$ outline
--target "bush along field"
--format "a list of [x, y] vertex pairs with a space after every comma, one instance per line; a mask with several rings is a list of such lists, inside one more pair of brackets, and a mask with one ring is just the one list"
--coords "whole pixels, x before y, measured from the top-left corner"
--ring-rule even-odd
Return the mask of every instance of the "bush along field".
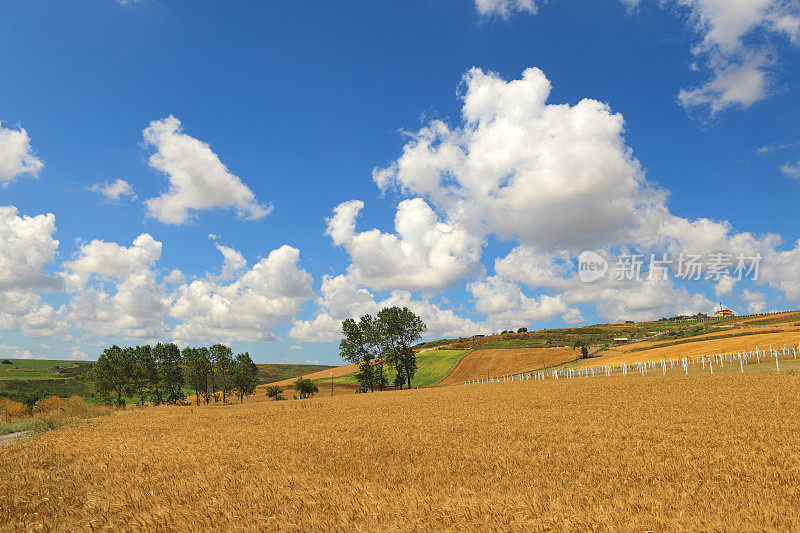
[[32, 406], [6, 398], [0, 398], [0, 436], [10, 434], [26, 432], [39, 433], [65, 425], [69, 423], [106, 414], [111, 411], [106, 407], [88, 404], [79, 395], [74, 395], [65, 400], [57, 396], [39, 399]]

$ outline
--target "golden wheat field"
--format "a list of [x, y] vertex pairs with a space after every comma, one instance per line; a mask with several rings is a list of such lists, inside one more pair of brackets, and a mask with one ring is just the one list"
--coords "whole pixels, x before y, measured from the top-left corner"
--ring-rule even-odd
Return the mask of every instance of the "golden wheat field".
[[759, 373], [535, 381], [447, 387], [278, 402], [255, 397], [241, 405], [198, 407], [155, 407], [129, 411], [49, 432], [35, 439], [0, 448], [0, 527], [6, 530], [148, 530], [372, 531], [699, 530], [799, 530], [800, 522], [800, 374]]
[[[800, 333], [796, 330], [789, 330], [773, 333], [758, 333], [744, 336], [713, 339], [707, 339], [699, 338], [690, 342], [629, 352], [630, 346], [623, 346], [611, 348], [602, 357], [592, 361], [591, 364], [608, 364], [633, 363], [644, 361], [688, 357], [696, 357], [704, 355], [749, 351], [758, 348], [762, 350], [767, 350], [771, 347], [781, 350], [784, 346], [797, 347], [800, 340]], [[636, 343], [634, 347], [648, 347], [646, 343]], [[741, 330], [731, 330], [731, 333], [737, 333]]]

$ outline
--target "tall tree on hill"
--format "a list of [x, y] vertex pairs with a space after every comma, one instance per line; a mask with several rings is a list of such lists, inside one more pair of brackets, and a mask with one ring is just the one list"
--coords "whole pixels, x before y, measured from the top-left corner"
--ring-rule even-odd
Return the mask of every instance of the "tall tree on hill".
[[223, 395], [222, 400], [224, 404], [227, 400], [227, 394], [230, 389], [230, 376], [232, 361], [232, 350], [227, 346], [220, 344], [213, 344], [209, 350], [214, 367], [214, 372], [215, 384], [218, 389], [222, 391]]
[[258, 367], [252, 360], [248, 352], [242, 354], [238, 354], [231, 364], [231, 379], [233, 387], [241, 403], [243, 402], [243, 397], [253, 394], [258, 383]]
[[402, 389], [402, 380], [406, 381], [409, 389], [417, 367], [416, 354], [413, 349], [413, 344], [420, 339], [427, 328], [421, 319], [406, 307], [400, 308], [396, 306], [382, 309], [378, 314], [378, 329], [384, 353], [387, 357], [387, 361], [394, 366], [397, 372], [396, 383], [397, 381]]
[[205, 395], [207, 400], [208, 376], [211, 364], [207, 357], [207, 351], [196, 348], [187, 347], [182, 351], [182, 356], [185, 374], [185, 380], [190, 387], [195, 391], [196, 404], [200, 405], [201, 396]]
[[164, 392], [164, 400], [169, 403], [175, 404], [184, 399], [184, 395], [182, 390], [183, 382], [183, 377], [181, 365], [181, 354], [179, 349], [174, 343], [164, 344], [158, 343], [153, 350], [153, 354], [158, 364], [159, 368], [161, 386]]
[[133, 391], [139, 397], [140, 405], [144, 406], [146, 399], [148, 395], [152, 396], [154, 403], [158, 403], [157, 398], [161, 399], [158, 394], [154, 395], [152, 393], [153, 386], [158, 391], [158, 373], [156, 363], [149, 345], [144, 345], [133, 348], [133, 358], [134, 362], [133, 366], [132, 377]]
[[358, 323], [353, 319], [348, 319], [342, 322], [342, 332], [343, 336], [339, 346], [341, 357], [348, 362], [359, 364], [359, 370], [355, 377], [362, 387], [374, 392], [376, 381], [374, 362], [377, 349], [376, 336], [376, 324], [372, 316], [367, 314], [361, 317]]
[[125, 401], [124, 396], [131, 390], [131, 379], [134, 363], [131, 350], [124, 350], [114, 345], [105, 349], [93, 365], [89, 375], [99, 396], [107, 397], [115, 397], [116, 405], [125, 408]]
[[204, 347], [200, 347], [198, 350], [199, 355], [203, 362], [205, 370], [205, 382], [202, 389], [205, 403], [210, 404], [210, 396], [214, 389], [214, 379], [213, 366], [208, 348]]

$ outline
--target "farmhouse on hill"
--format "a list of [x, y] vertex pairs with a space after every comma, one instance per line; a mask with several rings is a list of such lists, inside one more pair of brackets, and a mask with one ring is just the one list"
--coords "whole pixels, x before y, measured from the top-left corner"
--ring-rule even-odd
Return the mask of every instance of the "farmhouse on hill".
[[735, 316], [733, 312], [731, 310], [727, 309], [721, 309], [717, 311], [716, 310], [714, 316], [718, 318], [724, 318], [731, 317]]

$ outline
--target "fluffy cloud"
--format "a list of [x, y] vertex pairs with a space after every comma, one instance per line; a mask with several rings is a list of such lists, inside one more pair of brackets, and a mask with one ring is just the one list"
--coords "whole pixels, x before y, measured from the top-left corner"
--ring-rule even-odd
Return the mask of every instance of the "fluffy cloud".
[[89, 190], [100, 193], [107, 198], [111, 200], [117, 201], [125, 197], [127, 197], [132, 200], [136, 198], [136, 196], [131, 185], [126, 181], [120, 178], [119, 178], [113, 182], [98, 183], [91, 186]]
[[[289, 319], [298, 313], [303, 302], [313, 298], [311, 275], [299, 267], [299, 250], [285, 245], [269, 253], [251, 268], [243, 272], [229, 283], [224, 283], [221, 278], [212, 276], [179, 286], [175, 292], [174, 302], [169, 312], [170, 316], [180, 321], [173, 333], [176, 339], [188, 342], [225, 340], [229, 342], [264, 341], [273, 340], [272, 331], [276, 325]], [[224, 262], [229, 263], [229, 253]], [[229, 276], [235, 272], [228, 270]]]
[[216, 248], [223, 256], [224, 260], [220, 275], [222, 280], [230, 280], [235, 278], [237, 274], [243, 270], [246, 266], [246, 261], [242, 255], [242, 254], [232, 248], [216, 243], [215, 244]]
[[[661, 7], [674, 7], [676, 12], [688, 14], [688, 24], [700, 39], [691, 50], [697, 61], [693, 66], [695, 70], [704, 70], [711, 77], [697, 87], [681, 90], [678, 95], [679, 102], [687, 109], [704, 108], [713, 116], [730, 107], [746, 108], [767, 97], [770, 86], [770, 76], [774, 61], [770, 57], [774, 55], [776, 38], [787, 38], [793, 45], [800, 45], [800, 0], [659, 0]], [[516, 12], [536, 14], [536, 6], [533, 0], [474, 0], [478, 12], [483, 15], [499, 15], [506, 19]], [[645, 0], [620, 0], [631, 9]]]
[[780, 169], [783, 174], [787, 177], [800, 181], [800, 160], [796, 163], [786, 163], [781, 165]]
[[145, 204], [149, 215], [165, 223], [180, 225], [188, 221], [197, 210], [220, 208], [234, 208], [240, 218], [251, 220], [264, 218], [273, 208], [257, 202], [254, 194], [236, 175], [232, 174], [207, 144], [184, 133], [180, 121], [172, 115], [164, 119], [153, 121], [143, 132], [144, 142], [156, 150], [149, 160], [151, 166], [168, 176], [170, 183], [168, 191], [157, 197], [146, 200]]
[[398, 205], [395, 221], [396, 234], [384, 233], [376, 229], [359, 233], [355, 229], [356, 219], [364, 204], [357, 200], [342, 203], [335, 208], [333, 214], [328, 220], [327, 233], [336, 245], [344, 247], [352, 261], [348, 271], [356, 281], [375, 289], [440, 289], [462, 277], [476, 268], [481, 255], [482, 239], [473, 235], [455, 222], [441, 222], [432, 208], [421, 197], [403, 201]]
[[135, 238], [131, 246], [127, 247], [111, 242], [107, 242], [100, 240], [94, 240], [81, 246], [74, 259], [63, 263], [64, 271], [62, 275], [72, 287], [83, 287], [92, 275], [120, 280], [126, 279], [133, 274], [147, 272], [161, 256], [162, 243], [154, 239], [150, 234], [144, 233]]
[[82, 244], [73, 260], [63, 262], [61, 275], [72, 295], [69, 305], [68, 319], [91, 335], [121, 335], [128, 338], [144, 339], [164, 334], [166, 330], [163, 319], [169, 307], [170, 300], [163, 288], [157, 281], [157, 272], [153, 269], [161, 255], [162, 243], [145, 233], [135, 238], [131, 246], [127, 247], [116, 243], [97, 240]]
[[551, 320], [557, 316], [569, 313], [569, 320], [573, 322], [580, 319], [580, 312], [576, 309], [571, 309], [560, 295], [554, 296], [542, 295], [537, 298], [533, 298], [525, 296], [519, 286], [495, 276], [491, 276], [482, 281], [472, 283], [467, 287], [476, 300], [475, 308], [478, 312], [487, 314], [487, 323], [492, 330], [497, 330], [529, 325], [533, 322]]
[[[685, 108], [707, 108], [712, 116], [730, 107], [747, 108], [769, 94], [771, 69], [774, 62], [769, 58], [775, 52], [774, 39], [784, 37], [796, 45], [800, 44], [800, 3], [796, 0], [671, 0], [661, 4], [672, 4], [688, 12], [690, 26], [702, 38], [691, 51], [704, 70], [710, 74], [710, 79], [698, 87], [681, 90], [677, 97]], [[639, 3], [629, 0], [623, 0], [630, 4]]]
[[756, 291], [752, 291], [748, 289], [744, 289], [740, 297], [743, 301], [747, 303], [748, 308], [748, 313], [754, 314], [763, 312], [766, 307], [766, 297], [763, 293]]
[[518, 238], [524, 243], [547, 249], [558, 247], [578, 248], [593, 247], [643, 234], [642, 224], [654, 217], [643, 218], [641, 214], [651, 211], [660, 216], [665, 194], [646, 185], [640, 166], [623, 140], [623, 116], [611, 112], [608, 106], [595, 100], [585, 99], [573, 106], [546, 103], [552, 87], [543, 72], [535, 68], [526, 69], [521, 79], [506, 82], [497, 75], [474, 67], [464, 77], [466, 90], [463, 95], [462, 126], [452, 129], [440, 121], [434, 121], [412, 134], [399, 159], [388, 167], [373, 171], [374, 181], [383, 189], [395, 186], [408, 193], [426, 196], [443, 212], [455, 213], [462, 224], [475, 234], [494, 233], [503, 238]]
[[[632, 151], [624, 142], [624, 119], [600, 102], [586, 99], [573, 106], [549, 103], [550, 83], [539, 69], [527, 69], [520, 80], [504, 81], [496, 75], [473, 67], [464, 77], [462, 122], [457, 128], [435, 120], [411, 134], [401, 156], [386, 168], [374, 169], [373, 179], [381, 189], [395, 188], [410, 196], [422, 196], [469, 235], [485, 240], [491, 235], [517, 242], [510, 254], [495, 260], [495, 274], [505, 280], [555, 292], [566, 305], [594, 301], [581, 295], [589, 294], [595, 299], [608, 299], [608, 304], [596, 303], [604, 317], [622, 317], [638, 311], [649, 317], [668, 310], [670, 305], [681, 308], [708, 304], [702, 297], [665, 284], [614, 284], [589, 290], [575, 278], [575, 257], [583, 250], [603, 250], [608, 258], [630, 250], [640, 253], [704, 253], [703, 272], [708, 272], [710, 253], [764, 257], [762, 283], [768, 283], [796, 301], [800, 290], [794, 276], [800, 248], [781, 252], [781, 237], [772, 233], [758, 236], [734, 230], [729, 222], [704, 219], [690, 220], [672, 215], [666, 205], [666, 193], [648, 184]], [[369, 235], [376, 243], [385, 236], [378, 231], [355, 234], [354, 221], [361, 204], [343, 203], [329, 230], [335, 241], [345, 243], [357, 235]], [[359, 280], [370, 279], [370, 286], [382, 286], [360, 272], [359, 261], [353, 253], [352, 271]], [[380, 246], [372, 242], [361, 253], [365, 265]], [[725, 279], [716, 287], [720, 294], [731, 294], [734, 284]], [[395, 273], [390, 267], [374, 270], [376, 276]], [[453, 270], [448, 278], [464, 277], [468, 271]], [[626, 295], [639, 302], [624, 306]], [[564, 311], [577, 321], [576, 312]], [[402, 264], [400, 258], [386, 263]]]
[[60, 280], [52, 276], [45, 270], [45, 266], [54, 260], [59, 244], [53, 237], [56, 229], [55, 218], [52, 214], [29, 216], [19, 216], [16, 207], [3, 205], [0, 209], [0, 329], [8, 330], [19, 328], [24, 335], [33, 337], [50, 336], [62, 334], [66, 331], [66, 324], [62, 317], [63, 312], [42, 301], [39, 291], [54, 291], [60, 287]]
[[759, 281], [765, 283], [783, 292], [791, 302], [800, 302], [800, 240], [798, 240], [793, 248], [788, 250], [767, 250], [759, 272]]
[[386, 298], [379, 301], [367, 289], [363, 288], [349, 275], [327, 276], [323, 278], [320, 294], [316, 301], [318, 308], [316, 316], [310, 320], [295, 320], [292, 328], [289, 333], [290, 337], [301, 342], [333, 342], [340, 337], [342, 321], [348, 318], [357, 318], [365, 314], [376, 315], [381, 308], [393, 306], [407, 307], [422, 318], [428, 327], [427, 337], [451, 337], [472, 335], [483, 331], [484, 326], [469, 319], [457, 315], [453, 310], [444, 308], [426, 298], [415, 299], [408, 290], [395, 290]]
[[515, 12], [519, 12], [531, 14], [536, 14], [537, 6], [533, 0], [475, 0], [475, 4], [478, 11], [481, 15], [497, 15], [506, 18]]
[[356, 318], [366, 314], [376, 314], [379, 309], [373, 294], [366, 289], [359, 287], [357, 282], [349, 275], [327, 276], [323, 278], [316, 304], [318, 308], [316, 316], [311, 320], [295, 320], [289, 334], [291, 338], [303, 342], [331, 342], [339, 338], [342, 321], [348, 318]]
[[30, 143], [30, 139], [26, 130], [21, 127], [17, 129], [4, 128], [0, 122], [0, 186], [5, 187], [18, 177], [26, 174], [36, 177], [43, 166], [43, 162], [34, 155]]
[[17, 208], [13, 206], [0, 206], [0, 291], [17, 288], [52, 287], [57, 286], [57, 282], [44, 270], [44, 265], [54, 260], [59, 244], [53, 237], [55, 230], [55, 216], [51, 214], [42, 214], [31, 217], [26, 215], [19, 216]]

